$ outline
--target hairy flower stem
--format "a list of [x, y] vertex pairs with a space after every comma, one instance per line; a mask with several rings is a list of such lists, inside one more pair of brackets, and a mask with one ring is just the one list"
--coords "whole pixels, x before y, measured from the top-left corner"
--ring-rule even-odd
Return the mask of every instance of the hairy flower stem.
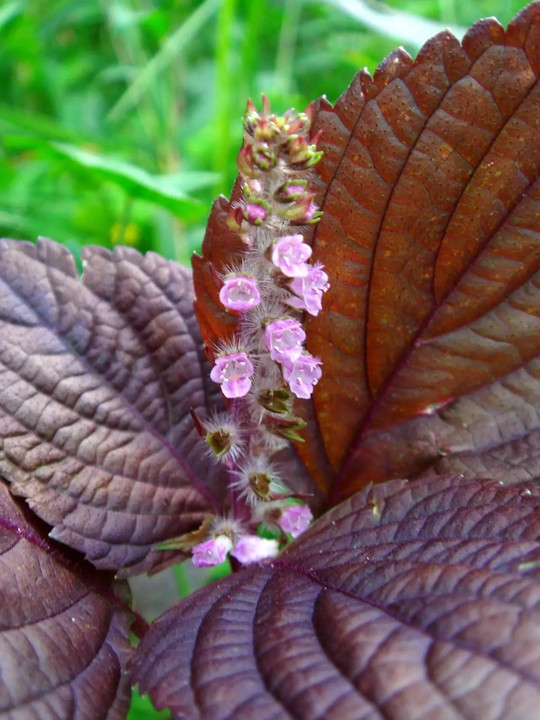
[[271, 459], [292, 440], [301, 440], [299, 433], [306, 423], [292, 414], [293, 397], [309, 399], [321, 375], [321, 362], [304, 349], [303, 311], [316, 316], [322, 307], [322, 295], [328, 288], [328, 278], [321, 264], [311, 264], [312, 249], [305, 241], [302, 228], [318, 222], [321, 215], [310, 186], [312, 169], [322, 155], [309, 137], [310, 115], [289, 110], [282, 117], [271, 113], [268, 100], [263, 97], [263, 110], [260, 115], [249, 100], [244, 120], [244, 142], [238, 157], [238, 166], [242, 183], [242, 199], [230, 207], [227, 223], [241, 236], [245, 249], [241, 261], [217, 277], [221, 285], [219, 297], [225, 311], [234, 313], [238, 319], [233, 341], [215, 348], [211, 379], [219, 384], [228, 402], [228, 416], [207, 422], [205, 441], [216, 459], [227, 467], [229, 503], [228, 517], [215, 519], [203, 542], [193, 548], [194, 562], [206, 565], [219, 560], [227, 550], [242, 563], [256, 562], [277, 552], [278, 543], [256, 536], [260, 523], [276, 528], [281, 539], [287, 533], [295, 537], [306, 528], [312, 515], [305, 505], [290, 513], [294, 496]]

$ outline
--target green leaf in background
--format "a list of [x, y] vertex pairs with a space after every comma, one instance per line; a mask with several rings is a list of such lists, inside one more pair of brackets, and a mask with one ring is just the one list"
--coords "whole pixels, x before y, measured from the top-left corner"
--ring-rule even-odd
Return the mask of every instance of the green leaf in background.
[[395, 10], [381, 3], [368, 3], [361, 0], [327, 0], [328, 4], [333, 6], [346, 13], [354, 19], [381, 35], [399, 39], [419, 48], [430, 38], [439, 32], [449, 29], [458, 39], [462, 38], [467, 29], [467, 26], [459, 26], [452, 23], [435, 21], [427, 18], [416, 17], [409, 12]]
[[51, 148], [84, 168], [94, 171], [101, 179], [113, 182], [123, 188], [130, 196], [152, 202], [187, 220], [199, 218], [206, 212], [202, 202], [189, 197], [179, 190], [177, 182], [169, 176], [160, 176], [152, 175], [143, 169], [124, 161], [108, 156], [99, 155], [85, 149], [64, 143], [52, 143]]
[[325, 94], [333, 102], [362, 65], [373, 71], [379, 60], [399, 42], [413, 55], [425, 37], [448, 25], [458, 33], [481, 16], [496, 15], [503, 24], [527, 3], [521, 0], [388, 0], [384, 3], [356, 0], [161, 0], [158, 4], [149, 0], [8, 0], [0, 4], [0, 81], [2, 88], [0, 118], [0, 234], [33, 239], [38, 235], [52, 236], [76, 252], [85, 244], [130, 244], [142, 252], [153, 250], [186, 264], [203, 239], [205, 217], [216, 194], [229, 192], [236, 173], [234, 159], [241, 142], [240, 120], [248, 95], [258, 104], [262, 92], [268, 95], [276, 111], [304, 107], [315, 97]]
[[142, 696], [134, 689], [132, 696], [131, 706], [128, 715], [128, 720], [168, 720], [172, 717], [170, 712], [166, 710], [159, 711], [154, 708], [150, 699], [147, 695]]

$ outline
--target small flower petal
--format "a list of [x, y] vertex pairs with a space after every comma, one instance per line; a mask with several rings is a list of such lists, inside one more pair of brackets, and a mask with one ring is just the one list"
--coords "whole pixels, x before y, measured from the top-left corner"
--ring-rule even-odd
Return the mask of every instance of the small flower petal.
[[249, 310], [258, 305], [261, 299], [257, 281], [257, 279], [242, 275], [227, 276], [219, 293], [220, 302], [227, 308], [235, 311], [242, 312]]
[[265, 539], [255, 535], [242, 535], [236, 543], [234, 549], [231, 553], [239, 562], [245, 565], [255, 563], [268, 558], [276, 557], [278, 553], [278, 544], [276, 540]]
[[296, 538], [306, 530], [313, 518], [312, 513], [308, 506], [298, 505], [293, 505], [284, 509], [278, 522], [283, 531], [292, 535], [293, 538]]
[[274, 265], [280, 269], [282, 273], [288, 277], [302, 277], [308, 275], [308, 266], [306, 262], [310, 257], [312, 253], [311, 247], [303, 242], [303, 236], [299, 234], [283, 236], [273, 244], [271, 260]]
[[222, 563], [226, 558], [228, 553], [232, 550], [233, 544], [230, 538], [224, 535], [219, 535], [197, 545], [192, 548], [192, 563], [198, 567], [211, 567]]
[[220, 384], [223, 394], [228, 398], [236, 398], [245, 396], [249, 392], [251, 385], [251, 378], [254, 372], [253, 366], [246, 353], [242, 351], [225, 355], [221, 355], [216, 358], [215, 364], [211, 371], [210, 376], [213, 381]]
[[301, 354], [303, 349], [302, 344], [306, 339], [306, 335], [300, 323], [296, 319], [284, 317], [274, 321], [268, 324], [265, 329], [265, 340], [272, 359], [278, 362], [292, 362], [298, 358]]

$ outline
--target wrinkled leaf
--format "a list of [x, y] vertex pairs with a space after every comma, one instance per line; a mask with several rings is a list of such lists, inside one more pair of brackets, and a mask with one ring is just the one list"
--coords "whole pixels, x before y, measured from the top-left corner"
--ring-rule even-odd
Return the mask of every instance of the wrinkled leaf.
[[397, 480], [362, 491], [326, 514], [272, 564], [245, 569], [185, 599], [157, 620], [135, 654], [133, 678], [158, 706], [172, 708], [175, 718], [255, 718], [259, 720], [284, 718], [358, 720], [427, 718], [501, 720], [537, 718], [540, 705], [540, 492], [532, 486], [503, 487], [492, 481], [464, 481], [454, 476], [406, 482]]
[[[394, 51], [379, 67], [372, 78], [362, 70], [333, 108], [324, 98], [314, 105], [313, 133], [322, 132], [323, 161], [317, 166], [319, 198], [324, 214], [320, 223], [306, 234], [313, 244], [313, 259], [324, 263], [331, 282], [320, 316], [307, 318], [308, 349], [323, 359], [323, 374], [311, 404], [298, 401], [296, 411], [308, 420], [307, 441], [296, 450], [332, 505], [369, 482], [436, 471], [485, 472], [510, 481], [539, 476], [540, 314], [540, 3], [535, 3], [520, 13], [505, 32], [495, 19], [480, 21], [469, 30], [461, 44], [447, 31], [427, 42], [414, 62], [403, 50]], [[193, 263], [198, 315], [207, 344], [232, 323], [219, 308], [207, 265]], [[202, 254], [220, 270], [228, 249], [239, 250], [224, 221], [229, 204], [222, 198], [214, 205]]]
[[52, 536], [82, 552], [99, 568], [147, 570], [171, 556], [152, 549], [155, 544], [198, 527], [213, 504], [211, 492], [220, 476], [210, 470], [189, 413], [191, 407], [204, 416], [208, 411], [208, 392], [216, 393], [203, 357], [200, 338], [193, 315], [190, 271], [150, 253], [144, 257], [129, 248], [117, 248], [113, 253], [90, 247], [83, 254], [85, 270], [80, 282], [70, 253], [47, 239], [36, 245], [2, 239], [0, 251], [0, 470], [11, 483], [13, 492], [24, 496], [37, 514], [54, 527]]
[[126, 681], [125, 666], [130, 652], [128, 640], [129, 614], [114, 607], [111, 601], [113, 590], [125, 592], [119, 584], [112, 585], [105, 575], [99, 579], [100, 587], [105, 586], [111, 596], [109, 600], [98, 592], [98, 575], [91, 567], [79, 561], [76, 565], [46, 548], [38, 528], [19, 508], [4, 484], [0, 482], [0, 716], [6, 720], [38, 719], [43, 720], [118, 720], [125, 718], [129, 702], [129, 686]]

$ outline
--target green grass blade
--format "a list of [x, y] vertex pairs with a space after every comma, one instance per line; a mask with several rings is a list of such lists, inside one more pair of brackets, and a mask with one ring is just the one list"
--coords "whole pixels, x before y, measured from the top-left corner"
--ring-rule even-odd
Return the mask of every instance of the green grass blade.
[[166, 710], [159, 711], [155, 709], [148, 695], [141, 696], [135, 688], [132, 694], [131, 704], [127, 719], [128, 720], [166, 720], [171, 718], [170, 712]]
[[418, 48], [422, 46], [425, 41], [442, 30], [449, 29], [458, 39], [462, 38], [467, 29], [460, 26], [451, 26], [405, 12], [392, 9], [379, 2], [376, 10], [361, 0], [325, 0], [328, 4], [340, 9], [366, 26], [384, 36], [392, 37]]
[[224, 190], [222, 182], [232, 164], [231, 159], [232, 154], [231, 139], [232, 110], [235, 99], [235, 85], [230, 80], [232, 73], [232, 55], [235, 50], [233, 40], [233, 29], [236, 7], [236, 0], [223, 0], [221, 7], [217, 26], [216, 49], [216, 72], [215, 105], [213, 129], [214, 133], [214, 152], [212, 153], [214, 170], [219, 174], [221, 182], [216, 185], [216, 194]]
[[3, 29], [10, 21], [24, 10], [24, 4], [19, 0], [14, 0], [13, 2], [9, 2], [3, 6], [5, 7], [0, 8], [0, 29]]
[[115, 122], [122, 118], [140, 99], [147, 90], [155, 81], [157, 75], [170, 64], [174, 58], [196, 35], [217, 9], [222, 0], [205, 0], [189, 17], [166, 41], [161, 49], [141, 70], [107, 115], [108, 120]]
[[51, 140], [58, 140], [75, 142], [82, 139], [82, 135], [74, 131], [63, 126], [54, 119], [42, 114], [0, 104], [0, 129], [3, 124], [24, 132], [32, 136], [39, 136]]
[[169, 176], [152, 175], [143, 169], [121, 160], [107, 156], [100, 155], [79, 147], [65, 143], [50, 143], [51, 149], [69, 159], [81, 167], [92, 171], [104, 179], [112, 182], [121, 187], [132, 197], [146, 200], [166, 209], [183, 219], [192, 220], [204, 214], [205, 208], [201, 202], [188, 196], [178, 188], [178, 184]]
[[283, 95], [291, 93], [292, 78], [294, 71], [294, 55], [300, 16], [302, 0], [292, 0], [285, 4], [277, 55], [275, 76], [276, 80], [276, 86]]

